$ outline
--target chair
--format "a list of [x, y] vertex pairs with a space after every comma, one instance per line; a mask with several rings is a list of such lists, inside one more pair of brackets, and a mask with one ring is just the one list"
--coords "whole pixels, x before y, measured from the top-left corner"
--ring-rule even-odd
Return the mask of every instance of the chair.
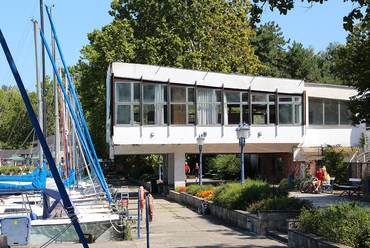
[[325, 191], [330, 191], [332, 195], [333, 193], [333, 187], [335, 179], [335, 177], [330, 177], [330, 184], [327, 184], [321, 185], [321, 190], [324, 195], [327, 192]]

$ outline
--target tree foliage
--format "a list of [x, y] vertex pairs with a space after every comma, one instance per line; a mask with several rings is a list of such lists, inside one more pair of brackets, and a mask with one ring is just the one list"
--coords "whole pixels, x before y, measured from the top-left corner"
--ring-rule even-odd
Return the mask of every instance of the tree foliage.
[[[299, 1], [291, 0], [253, 0], [254, 3], [251, 12], [252, 17], [252, 21], [256, 23], [260, 22], [260, 17], [266, 5], [272, 11], [276, 9], [282, 14], [285, 15], [289, 12], [288, 11], [293, 9], [296, 2], [307, 2], [312, 7], [314, 3], [318, 3], [322, 4], [329, 0], [303, 0]], [[362, 26], [368, 28], [370, 27], [370, 22], [369, 24], [370, 16], [370, 2], [363, 0], [351, 0], [351, 2], [355, 3], [352, 10], [347, 15], [343, 17], [343, 25], [344, 29], [348, 31], [352, 31], [355, 23], [362, 22]], [[345, 2], [349, 0], [342, 0]]]
[[369, 30], [361, 28], [360, 26], [356, 26], [353, 31], [347, 37], [347, 41], [345, 46], [341, 46], [339, 50], [339, 61], [337, 65], [339, 71], [343, 74], [341, 75], [348, 84], [349, 85], [355, 87], [358, 91], [357, 95], [351, 98], [349, 106], [351, 113], [357, 113], [351, 116], [352, 121], [356, 124], [364, 121], [368, 123], [370, 122], [370, 93], [369, 95], [370, 85], [369, 81], [370, 73], [368, 66], [370, 59], [370, 45]]
[[251, 29], [248, 15], [250, 8], [250, 2], [238, 0], [233, 1], [219, 0], [207, 1], [203, 0], [187, 1], [163, 0], [159, 1], [149, 0], [139, 0], [135, 1], [123, 0], [113, 0], [110, 13], [114, 18], [113, 22], [99, 30], [95, 30], [87, 35], [90, 43], [81, 50], [82, 57], [78, 65], [80, 73], [78, 91], [82, 97], [81, 101], [97, 152], [100, 157], [108, 156], [105, 144], [106, 80], [107, 69], [111, 61], [118, 61], [211, 71], [256, 75], [260, 74], [267, 68], [260, 63], [248, 40], [255, 34]]
[[[3, 85], [0, 91], [0, 100], [1, 98], [0, 107], [0, 149], [27, 149], [31, 147], [30, 142], [34, 141], [38, 139], [34, 132], [33, 134], [33, 125], [30, 118], [22, 97], [17, 87], [7, 86]], [[47, 114], [47, 132], [49, 136], [54, 134], [54, 97], [52, 93], [52, 84], [47, 76], [46, 86], [47, 94], [46, 98]], [[37, 94], [31, 91], [28, 95], [32, 106], [36, 114], [38, 113], [37, 102]]]
[[335, 177], [336, 178], [335, 182], [338, 183], [345, 183], [345, 182], [347, 175], [347, 167], [345, 163], [343, 162], [345, 157], [349, 155], [342, 150], [344, 149], [340, 150], [340, 145], [328, 145], [322, 149], [322, 164], [327, 167], [327, 171], [331, 177]]

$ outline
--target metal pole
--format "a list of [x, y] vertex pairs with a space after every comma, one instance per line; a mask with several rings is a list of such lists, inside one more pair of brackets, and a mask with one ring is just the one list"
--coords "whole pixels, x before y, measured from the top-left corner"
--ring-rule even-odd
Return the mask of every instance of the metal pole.
[[201, 187], [202, 183], [202, 145], [199, 145], [200, 159], [200, 164], [199, 175], [200, 173], [199, 178], [199, 184]]
[[146, 196], [146, 230], [147, 236], [146, 234], [147, 238], [147, 248], [149, 248], [149, 209], [148, 196]]
[[139, 186], [138, 193], [138, 239], [140, 239], [140, 214], [141, 210], [140, 197], [140, 188]]
[[244, 177], [244, 152], [245, 138], [240, 138], [241, 142], [240, 140], [241, 152], [241, 183], [244, 184], [244, 180], [245, 182]]
[[[42, 62], [43, 80], [43, 127], [43, 133], [46, 138], [47, 136], [46, 117], [46, 80], [45, 61], [45, 50], [43, 45], [42, 47]], [[44, 32], [44, 27], [43, 8], [43, 0], [40, 0], [40, 12], [41, 26], [41, 30], [43, 34]]]
[[159, 181], [161, 181], [161, 155], [159, 155]]
[[[35, 47], [36, 67], [36, 74], [37, 88], [37, 92], [38, 112], [38, 120], [41, 130], [43, 130], [43, 116], [42, 107], [41, 88], [40, 80], [39, 61], [38, 41], [37, 26], [38, 22], [34, 19], [31, 20], [34, 22], [34, 31]], [[40, 168], [42, 168], [43, 162], [43, 150], [41, 145], [39, 142], [38, 146], [39, 156], [39, 162]]]

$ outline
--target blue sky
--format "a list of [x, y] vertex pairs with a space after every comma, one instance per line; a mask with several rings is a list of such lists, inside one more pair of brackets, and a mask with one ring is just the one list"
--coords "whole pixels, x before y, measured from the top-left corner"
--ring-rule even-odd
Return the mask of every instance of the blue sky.
[[[342, 27], [344, 15], [348, 14], [352, 8], [352, 3], [332, 0], [323, 4], [314, 4], [311, 9], [306, 9], [308, 5], [297, 1], [296, 8], [285, 16], [281, 16], [277, 11], [271, 12], [267, 10], [262, 17], [262, 24], [272, 20], [279, 25], [286, 40], [290, 37], [291, 43], [295, 41], [303, 44], [304, 49], [313, 46], [316, 53], [327, 48], [330, 42], [338, 42], [344, 45], [347, 34]], [[111, 22], [112, 18], [109, 14], [111, 0], [78, 0], [74, 1], [58, 0], [44, 0], [45, 4], [49, 6], [54, 5], [53, 13], [55, 26], [64, 57], [67, 65], [75, 65], [78, 61], [82, 47], [88, 44], [87, 34]], [[0, 27], [7, 42], [26, 88], [30, 91], [35, 91], [36, 79], [33, 25], [30, 19], [35, 18], [40, 24], [39, 0], [14, 0], [10, 1], [0, 0]], [[0, 85], [16, 85], [11, 73], [1, 47], [0, 52]], [[50, 27], [46, 13], [44, 13], [45, 31], [46, 38], [50, 43]], [[52, 69], [47, 56], [47, 63], [46, 75], [52, 75]], [[58, 59], [58, 67], [63, 65]], [[41, 44], [41, 37], [38, 42]]]

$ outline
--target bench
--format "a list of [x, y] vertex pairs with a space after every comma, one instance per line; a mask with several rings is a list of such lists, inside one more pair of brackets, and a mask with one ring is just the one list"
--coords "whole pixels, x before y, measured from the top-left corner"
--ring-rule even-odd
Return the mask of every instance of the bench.
[[333, 193], [333, 187], [335, 179], [335, 177], [330, 177], [330, 184], [325, 184], [321, 185], [321, 191], [324, 195], [326, 192], [326, 191], [330, 191], [332, 195]]
[[[344, 191], [339, 195], [341, 196], [346, 193], [349, 197], [349, 199], [351, 195], [356, 194], [359, 196], [360, 196], [360, 191], [362, 180], [363, 179], [357, 178], [350, 178], [349, 181], [349, 185], [340, 185], [337, 187], [344, 189]], [[352, 194], [351, 192], [352, 190]]]

